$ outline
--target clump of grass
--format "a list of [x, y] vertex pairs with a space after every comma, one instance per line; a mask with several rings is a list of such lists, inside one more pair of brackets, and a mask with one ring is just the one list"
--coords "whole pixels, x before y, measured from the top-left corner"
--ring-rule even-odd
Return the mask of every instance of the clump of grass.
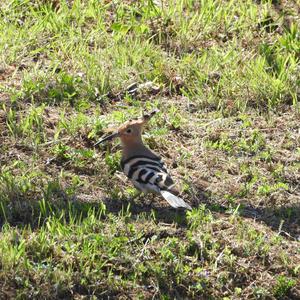
[[292, 279], [289, 279], [284, 276], [280, 276], [277, 278], [277, 282], [275, 287], [274, 288], [274, 295], [279, 298], [282, 298], [286, 296], [290, 290], [290, 289], [296, 285], [296, 281]]

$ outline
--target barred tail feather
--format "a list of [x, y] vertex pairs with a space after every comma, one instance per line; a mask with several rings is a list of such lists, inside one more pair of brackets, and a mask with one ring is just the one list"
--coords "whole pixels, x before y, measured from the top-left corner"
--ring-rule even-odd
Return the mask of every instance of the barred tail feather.
[[185, 208], [190, 210], [192, 209], [190, 205], [189, 205], [182, 199], [174, 195], [168, 191], [164, 190], [161, 190], [160, 192], [163, 197], [172, 207], [177, 208], [181, 208], [179, 207]]

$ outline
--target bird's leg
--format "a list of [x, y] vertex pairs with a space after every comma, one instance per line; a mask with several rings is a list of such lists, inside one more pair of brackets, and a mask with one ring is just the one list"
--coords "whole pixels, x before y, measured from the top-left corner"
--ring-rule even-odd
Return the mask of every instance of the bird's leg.
[[150, 201], [148, 201], [145, 203], [148, 208], [151, 208], [152, 206], [153, 200], [154, 202], [155, 195], [153, 194], [149, 194], [151, 193], [147, 194], [149, 198], [150, 195]]

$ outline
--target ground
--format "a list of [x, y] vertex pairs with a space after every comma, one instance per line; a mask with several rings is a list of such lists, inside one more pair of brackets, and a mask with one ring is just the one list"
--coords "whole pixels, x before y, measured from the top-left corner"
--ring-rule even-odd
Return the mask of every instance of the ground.
[[[300, 6], [299, 1], [238, 1], [189, 1], [63, 1], [3, 0], [0, 5], [0, 246], [0, 299], [250, 299], [300, 299], [300, 108], [299, 103], [300, 87]], [[181, 188], [182, 196], [194, 209], [189, 212], [172, 210], [163, 199], [144, 194], [132, 201], [135, 190], [120, 171], [121, 148], [118, 140], [95, 148], [93, 143], [106, 134], [106, 130], [154, 108], [161, 110], [151, 121], [143, 135], [145, 143], [162, 157], [171, 174]]]

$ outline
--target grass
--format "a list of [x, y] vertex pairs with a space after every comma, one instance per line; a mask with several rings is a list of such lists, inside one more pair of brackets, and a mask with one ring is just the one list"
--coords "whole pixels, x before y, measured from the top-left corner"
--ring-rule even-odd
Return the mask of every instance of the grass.
[[[299, 77], [300, 24], [297, 1], [191, 1], [56, 1], [6, 0], [0, 3], [0, 275], [1, 299], [99, 299], [182, 299], [299, 299], [300, 295], [300, 200]], [[162, 156], [173, 176], [180, 183], [184, 199], [195, 208], [187, 213], [173, 211], [158, 197], [151, 207], [146, 206], [152, 196], [140, 197], [133, 204], [127, 201], [136, 191], [120, 172], [119, 162], [121, 150], [118, 142], [95, 149], [93, 145], [106, 129], [154, 108], [161, 109], [144, 134], [145, 143]]]

